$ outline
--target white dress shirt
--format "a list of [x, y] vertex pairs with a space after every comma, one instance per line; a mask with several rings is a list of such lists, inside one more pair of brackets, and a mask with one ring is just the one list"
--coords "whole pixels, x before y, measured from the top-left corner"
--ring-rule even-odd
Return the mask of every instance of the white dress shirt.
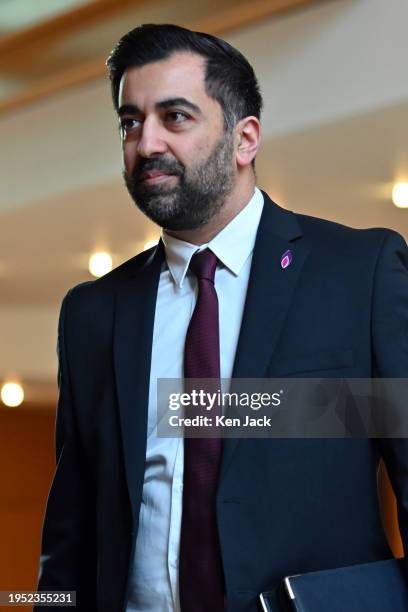
[[196, 251], [206, 247], [210, 248], [219, 260], [215, 276], [215, 287], [218, 295], [219, 309], [221, 378], [231, 377], [244, 307], [256, 235], [263, 207], [263, 195], [256, 187], [254, 195], [241, 212], [206, 245], [197, 246], [162, 233], [167, 262], [160, 275], [154, 323], [148, 411], [146, 466], [134, 560], [131, 576], [127, 612], [179, 612], [178, 569], [182, 509], [184, 448], [182, 438], [157, 438], [156, 413], [158, 378], [182, 379], [184, 346], [187, 329], [197, 299], [197, 282], [195, 276], [188, 269], [191, 257]]

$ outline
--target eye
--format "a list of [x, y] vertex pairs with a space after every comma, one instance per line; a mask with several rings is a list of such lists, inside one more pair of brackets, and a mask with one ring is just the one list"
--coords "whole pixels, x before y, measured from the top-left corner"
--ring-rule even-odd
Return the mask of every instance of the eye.
[[166, 114], [166, 119], [173, 123], [182, 123], [188, 119], [189, 119], [189, 117], [186, 113], [179, 111], [171, 111]]
[[120, 123], [120, 128], [123, 133], [126, 134], [133, 130], [138, 128], [141, 122], [137, 119], [133, 118], [122, 118], [119, 123]]

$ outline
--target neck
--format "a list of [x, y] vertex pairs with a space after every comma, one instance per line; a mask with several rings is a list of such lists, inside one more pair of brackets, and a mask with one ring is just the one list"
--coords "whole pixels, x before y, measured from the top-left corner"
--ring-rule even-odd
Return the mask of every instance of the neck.
[[217, 215], [204, 225], [198, 228], [190, 230], [166, 230], [166, 233], [176, 238], [199, 246], [207, 243], [213, 238], [243, 209], [253, 196], [255, 185], [254, 179], [243, 186], [237, 183], [232, 191], [228, 196], [223, 206]]

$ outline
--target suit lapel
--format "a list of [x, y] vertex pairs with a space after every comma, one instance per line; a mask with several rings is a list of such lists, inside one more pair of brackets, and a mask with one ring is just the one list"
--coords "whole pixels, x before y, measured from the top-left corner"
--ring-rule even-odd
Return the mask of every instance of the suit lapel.
[[142, 491], [145, 466], [149, 385], [155, 306], [161, 267], [164, 259], [163, 246], [161, 242], [148, 259], [120, 288], [117, 295], [114, 335], [114, 361], [126, 475], [131, 506], [135, 518]]
[[[233, 371], [233, 378], [260, 378], [264, 377], [277, 343], [289, 307], [292, 301], [293, 293], [309, 250], [301, 243], [302, 232], [295, 215], [279, 207], [263, 192], [265, 202], [258, 230], [253, 256], [249, 283]], [[233, 453], [239, 441], [239, 439], [225, 439], [221, 474], [222, 478], [230, 462]], [[282, 256], [288, 250], [292, 251], [293, 259], [287, 269], [282, 269], [281, 262]]]

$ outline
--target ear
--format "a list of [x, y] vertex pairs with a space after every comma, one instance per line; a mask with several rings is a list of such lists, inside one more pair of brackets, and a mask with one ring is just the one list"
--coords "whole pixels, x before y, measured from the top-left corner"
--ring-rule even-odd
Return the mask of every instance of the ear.
[[242, 167], [250, 165], [257, 153], [260, 143], [261, 129], [259, 120], [254, 116], [248, 116], [238, 122], [236, 127], [237, 141], [236, 161], [238, 166]]

